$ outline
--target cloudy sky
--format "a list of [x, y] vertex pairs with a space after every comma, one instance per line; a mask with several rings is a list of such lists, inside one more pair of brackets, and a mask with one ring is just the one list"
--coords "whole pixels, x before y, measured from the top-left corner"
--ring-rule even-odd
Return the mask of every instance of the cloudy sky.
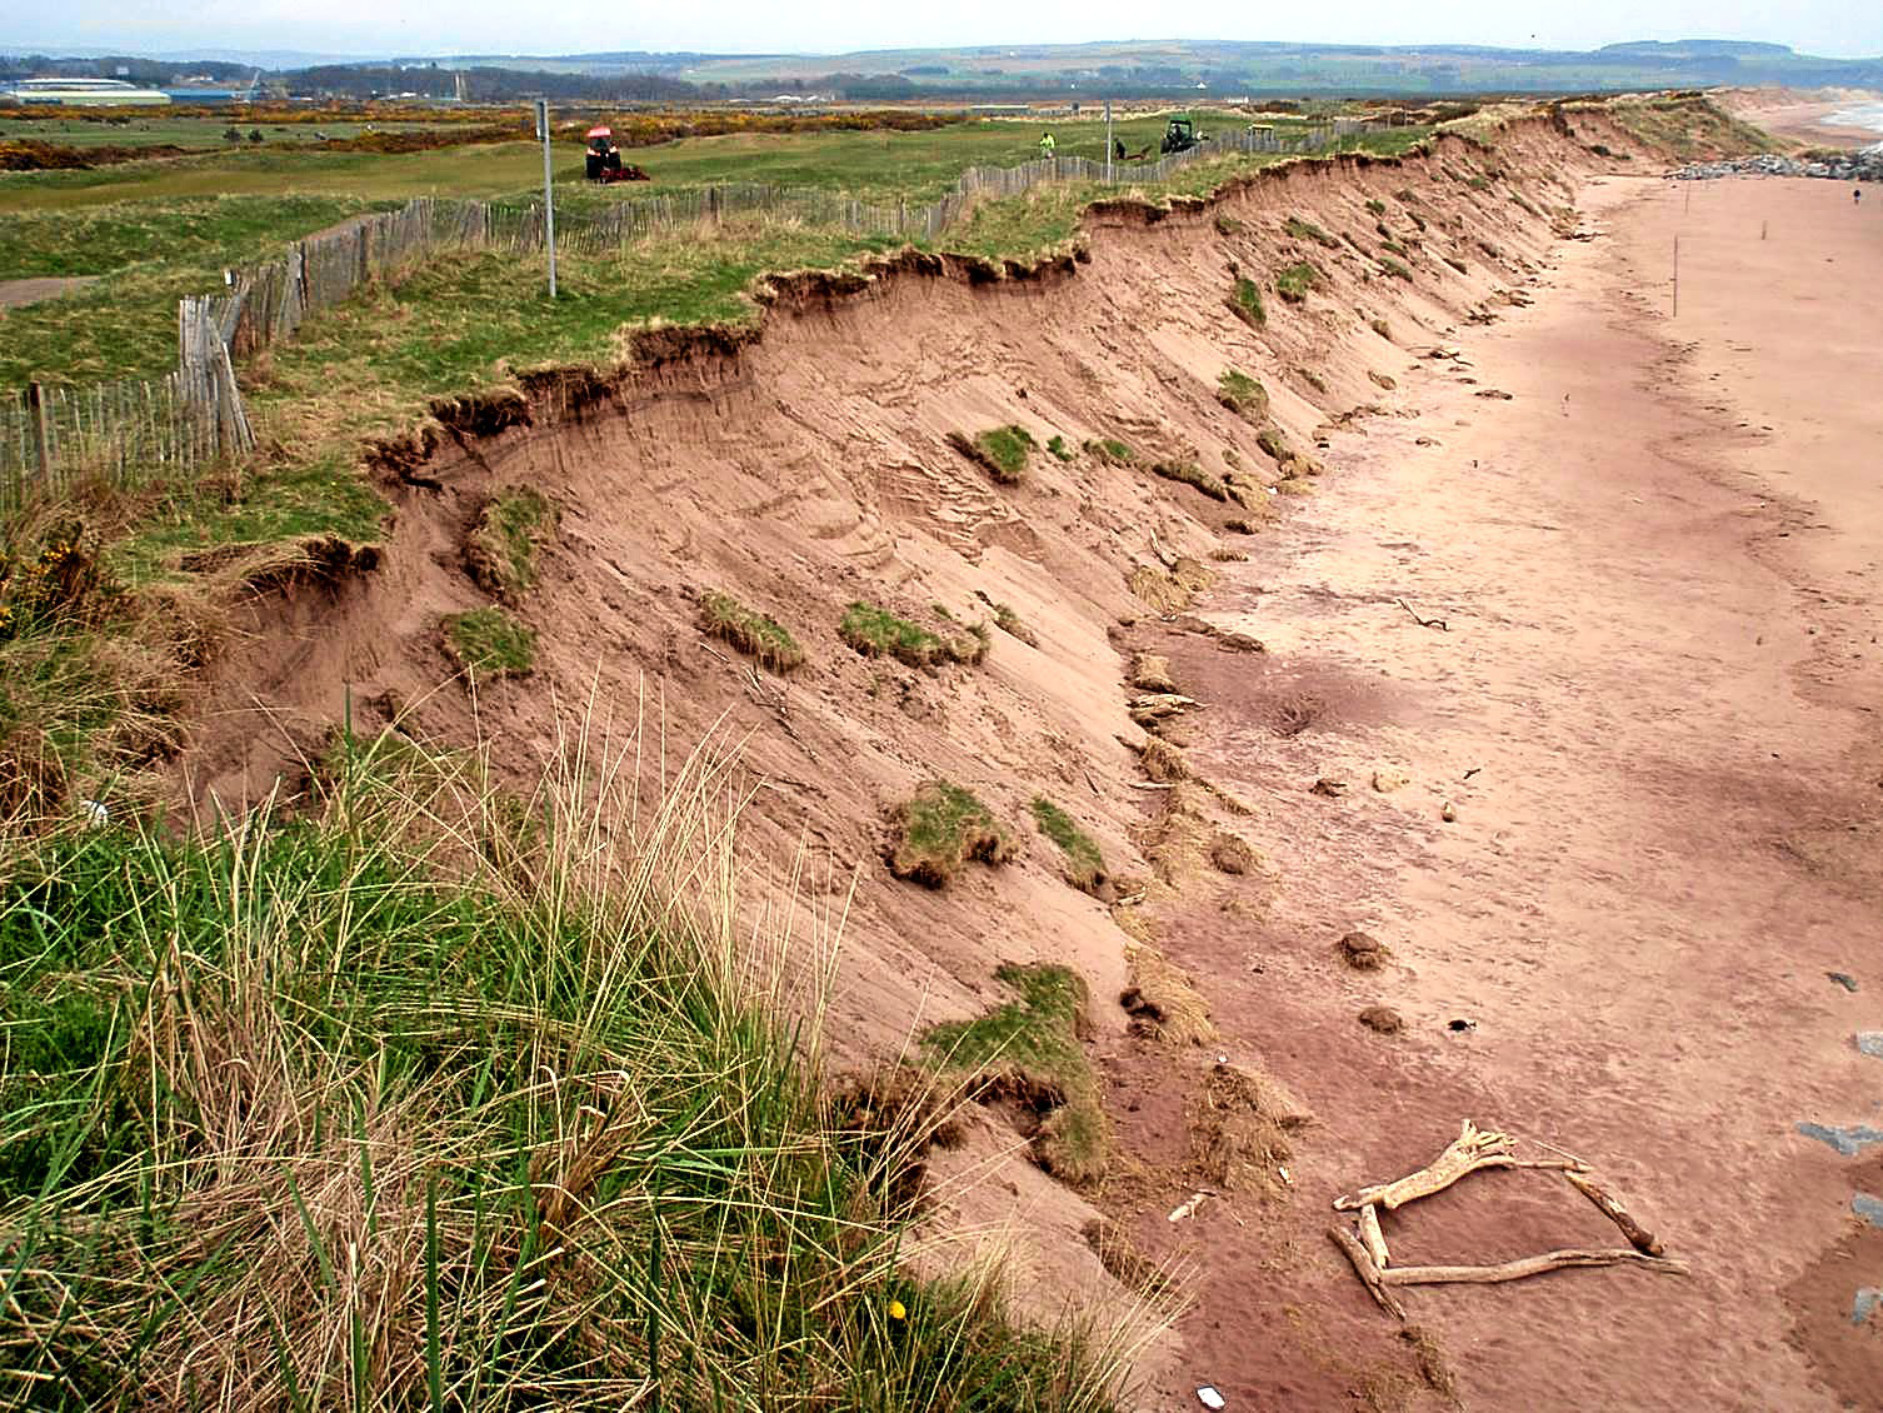
[[1883, 55], [1883, 4], [1871, 0], [1704, 0], [1454, 0], [1441, 6], [1414, 6], [1399, 0], [1349, 0], [1341, 6], [1173, 10], [1144, 0], [1032, 0], [952, 0], [943, 4], [862, 5], [813, 0], [717, 0], [707, 4], [641, 0], [621, 4], [531, 5], [509, 0], [317, 0], [66, 0], [56, 4], [17, 3], [0, 23], [0, 52], [97, 46], [151, 52], [206, 48], [289, 49], [336, 53], [548, 53], [611, 50], [699, 50], [713, 52], [841, 52], [860, 49], [1170, 37], [1395, 44], [1452, 43], [1585, 49], [1623, 40], [1699, 37], [1768, 40], [1820, 55], [1844, 57]]

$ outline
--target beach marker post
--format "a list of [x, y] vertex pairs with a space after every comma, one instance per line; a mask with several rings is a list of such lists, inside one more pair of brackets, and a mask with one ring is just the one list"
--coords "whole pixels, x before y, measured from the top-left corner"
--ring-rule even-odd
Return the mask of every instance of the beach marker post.
[[1676, 234], [1674, 241], [1673, 268], [1673, 286], [1672, 317], [1678, 317], [1679, 273], [1680, 236]]

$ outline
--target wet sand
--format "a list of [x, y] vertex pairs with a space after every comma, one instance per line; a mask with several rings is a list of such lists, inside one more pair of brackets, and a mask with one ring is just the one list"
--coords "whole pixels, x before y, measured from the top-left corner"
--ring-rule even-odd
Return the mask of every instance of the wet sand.
[[[1577, 1270], [1512, 1285], [1411, 1290], [1412, 1318], [1436, 1336], [1466, 1408], [1815, 1409], [1883, 1407], [1883, 1330], [1850, 1326], [1855, 1289], [1883, 1282], [1883, 1262], [1850, 1214], [1853, 1192], [1883, 1184], [1883, 1145], [1846, 1158], [1797, 1125], [1883, 1125], [1883, 1061], [1859, 1054], [1852, 1033], [1883, 1027], [1883, 762], [1876, 711], [1883, 695], [1883, 213], [1827, 181], [1731, 181], [1685, 187], [1609, 178], [1584, 192], [1596, 241], [1564, 243], [1531, 308], [1445, 336], [1465, 360], [1408, 359], [1390, 415], [1334, 437], [1329, 484], [1262, 547], [1215, 602], [1217, 621], [1265, 639], [1272, 667], [1237, 679], [1206, 654], [1176, 666], [1214, 708], [1192, 758], [1252, 804], [1278, 886], [1259, 922], [1196, 916], [1172, 947], [1213, 999], [1228, 1049], [1259, 1054], [1322, 1118], [1297, 1164], [1292, 1238], [1302, 1252], [1320, 1239], [1334, 1194], [1422, 1166], [1472, 1117], [1589, 1159], [1694, 1275]], [[1187, 1359], [1242, 1407], [1312, 1407], [1257, 1350], [1263, 1327], [1293, 1322], [1300, 1347], [1382, 1319], [1329, 1245], [1284, 1320], [1250, 1277], [1251, 1238], [1222, 1223], [1199, 1234], [1201, 1307], [1184, 1322]], [[1387, 1219], [1397, 1260], [1478, 1263], [1616, 1238], [1590, 1207], [1552, 1175], [1491, 1174]], [[1360, 926], [1393, 949], [1384, 972], [1345, 970], [1331, 944]], [[1377, 1036], [1355, 1020], [1372, 1003], [1396, 1008], [1406, 1030]], [[1311, 708], [1310, 729], [1278, 735], [1277, 704]], [[1671, 317], [1674, 235], [1681, 236], [1680, 313]], [[1350, 783], [1338, 800], [1308, 793], [1322, 775]], [[1390, 794], [1370, 788], [1376, 770], [1410, 778]], [[1419, 626], [1398, 598], [1449, 629]]]

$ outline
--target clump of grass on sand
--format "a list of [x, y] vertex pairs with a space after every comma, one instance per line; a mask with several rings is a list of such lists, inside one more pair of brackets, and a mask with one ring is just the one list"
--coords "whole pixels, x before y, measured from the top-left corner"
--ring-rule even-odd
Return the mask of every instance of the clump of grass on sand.
[[1062, 463], [1070, 463], [1075, 459], [1076, 454], [1068, 443], [1063, 435], [1055, 434], [1046, 444], [1047, 451]]
[[444, 621], [445, 642], [452, 655], [473, 680], [528, 674], [533, 668], [536, 640], [536, 633], [497, 604], [447, 617]]
[[38, 1407], [119, 1408], [200, 1402], [225, 1407], [600, 1407], [747, 1408], [811, 1401], [914, 1413], [995, 1389], [1004, 1408], [1111, 1410], [1130, 1342], [1075, 1322], [1013, 1317], [998, 1267], [920, 1275], [909, 1266], [930, 1123], [909, 1106], [845, 1104], [821, 1082], [821, 994], [785, 1014], [782, 944], [741, 926], [726, 762], [689, 761], [650, 811], [630, 743], [599, 750], [586, 731], [525, 813], [543, 822], [529, 868], [492, 864], [482, 841], [499, 812], [485, 796], [403, 795], [344, 765], [336, 789], [293, 820], [261, 816], [210, 834], [109, 824], [13, 847], [0, 886], [0, 953], [8, 972], [7, 1041], [0, 1072], [0, 1247], [9, 1254], [0, 1332], [6, 1367]]
[[1135, 451], [1127, 444], [1117, 439], [1106, 438], [1089, 440], [1084, 444], [1085, 451], [1104, 464], [1122, 467], [1132, 465], [1136, 459]]
[[1269, 399], [1266, 389], [1259, 381], [1233, 368], [1225, 368], [1218, 377], [1217, 401], [1231, 411], [1259, 423], [1268, 416]]
[[1071, 816], [1042, 795], [1031, 802], [1031, 810], [1041, 832], [1060, 848], [1065, 857], [1068, 881], [1083, 892], [1097, 893], [1106, 882], [1107, 874], [1101, 849], [1095, 840], [1078, 828]]
[[897, 807], [892, 816], [892, 833], [885, 859], [894, 875], [940, 889], [972, 860], [994, 866], [1011, 861], [1019, 851], [1013, 835], [971, 791], [940, 779], [923, 785], [912, 799]]
[[1405, 265], [1389, 256], [1378, 257], [1378, 263], [1381, 269], [1389, 276], [1410, 282], [1414, 279], [1411, 272]]
[[805, 654], [790, 632], [770, 616], [751, 610], [729, 595], [709, 589], [701, 594], [699, 621], [702, 630], [726, 642], [739, 651], [756, 658], [765, 666], [779, 673], [789, 672], [805, 662]]
[[1298, 216], [1291, 215], [1284, 224], [1285, 233], [1290, 237], [1299, 240], [1309, 240], [1326, 248], [1339, 249], [1339, 240], [1314, 223]]
[[950, 433], [948, 439], [957, 450], [986, 469], [996, 482], [1007, 485], [1020, 484], [1025, 478], [1028, 458], [1035, 445], [1034, 439], [1024, 427], [1011, 424], [984, 431], [971, 439], [958, 432]]
[[1159, 461], [1150, 468], [1159, 477], [1192, 486], [1213, 500], [1224, 501], [1228, 498], [1227, 490], [1221, 480], [1202, 469], [1198, 462], [1187, 461]]
[[983, 592], [977, 591], [981, 599], [993, 610], [995, 627], [1033, 648], [1040, 646], [1040, 639], [1014, 608], [1006, 603], [993, 600]]
[[866, 656], [891, 656], [912, 666], [927, 667], [943, 661], [975, 665], [984, 660], [992, 642], [985, 624], [970, 625], [964, 632], [944, 637], [873, 604], [852, 602], [839, 626], [839, 635], [845, 643]]
[[945, 1071], [964, 1074], [978, 1096], [1006, 1098], [1039, 1119], [1031, 1138], [1037, 1161], [1055, 1176], [1072, 1183], [1096, 1180], [1104, 1171], [1109, 1138], [1095, 1079], [1080, 1041], [1087, 1024], [1088, 991], [1079, 975], [1064, 966], [1004, 966], [995, 975], [1016, 994], [1016, 999], [972, 1021], [939, 1024], [924, 1035], [924, 1046]]
[[1260, 289], [1253, 280], [1239, 276], [1233, 291], [1228, 300], [1229, 307], [1237, 316], [1253, 327], [1261, 328], [1266, 326], [1266, 312]]
[[511, 487], [498, 493], [484, 506], [466, 542], [464, 553], [466, 568], [477, 585], [494, 598], [513, 604], [536, 583], [536, 556], [546, 529], [554, 522], [553, 506], [541, 493], [530, 487]]
[[1286, 302], [1298, 304], [1304, 302], [1308, 294], [1322, 283], [1323, 277], [1317, 267], [1308, 262], [1299, 262], [1282, 269], [1276, 276], [1275, 283], [1276, 291]]

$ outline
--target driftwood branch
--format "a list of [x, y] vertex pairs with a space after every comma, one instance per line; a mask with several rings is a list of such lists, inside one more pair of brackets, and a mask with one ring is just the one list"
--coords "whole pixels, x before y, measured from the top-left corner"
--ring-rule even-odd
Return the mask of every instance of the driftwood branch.
[[1517, 1165], [1510, 1138], [1505, 1134], [1480, 1130], [1468, 1119], [1463, 1122], [1460, 1135], [1429, 1166], [1394, 1181], [1362, 1188], [1359, 1192], [1336, 1198], [1335, 1210], [1353, 1210], [1370, 1205], [1379, 1205], [1391, 1212], [1406, 1203], [1442, 1191], [1470, 1173], [1489, 1167], [1508, 1167]]
[[1379, 1220], [1377, 1208], [1370, 1204], [1360, 1209], [1358, 1224], [1360, 1239], [1377, 1268], [1383, 1270], [1390, 1265], [1390, 1254], [1385, 1241]]
[[1594, 1205], [1614, 1222], [1636, 1251], [1651, 1257], [1661, 1257], [1664, 1253], [1664, 1245], [1654, 1234], [1641, 1227], [1620, 1201], [1604, 1189], [1587, 1173], [1574, 1170], [1566, 1170], [1564, 1176], [1576, 1189], [1584, 1194]]
[[1338, 1223], [1328, 1228], [1328, 1235], [1341, 1249], [1376, 1302], [1389, 1313], [1402, 1321], [1407, 1318], [1404, 1306], [1385, 1285], [1381, 1271], [1359, 1239], [1343, 1225]]
[[1448, 632], [1448, 622], [1444, 619], [1433, 617], [1429, 618], [1421, 615], [1402, 598], [1395, 598], [1395, 602], [1407, 612], [1419, 626]]
[[1395, 1267], [1379, 1272], [1379, 1278], [1385, 1286], [1437, 1284], [1495, 1284], [1530, 1277], [1561, 1269], [1581, 1267], [1599, 1267], [1626, 1264], [1638, 1265], [1667, 1274], [1690, 1275], [1690, 1268], [1686, 1262], [1670, 1258], [1649, 1256], [1634, 1249], [1564, 1249], [1491, 1266], [1411, 1266]]

